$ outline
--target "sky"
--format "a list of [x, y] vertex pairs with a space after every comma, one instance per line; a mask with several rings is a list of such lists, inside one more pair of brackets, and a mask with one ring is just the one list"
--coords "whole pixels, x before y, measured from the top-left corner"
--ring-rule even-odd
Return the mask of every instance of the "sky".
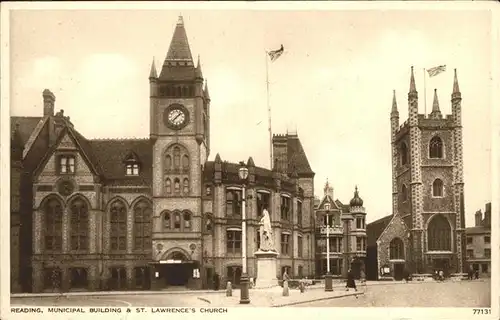
[[[420, 113], [424, 112], [424, 91], [427, 92], [427, 113], [432, 109], [433, 90], [437, 88], [442, 114], [451, 114], [450, 100], [453, 81], [453, 69], [457, 68], [462, 95], [466, 223], [473, 226], [474, 212], [491, 200], [491, 119], [492, 71], [491, 17], [488, 11], [401, 10], [311, 11], [177, 10], [58, 10], [11, 11], [10, 38], [11, 116], [42, 116], [42, 90], [49, 89], [56, 95], [56, 110], [63, 109], [78, 130], [87, 138], [145, 138], [149, 136], [149, 75], [152, 59], [159, 69], [165, 58], [179, 14], [183, 17], [193, 57], [200, 56], [203, 74], [207, 80], [211, 97], [211, 161], [218, 152], [223, 160], [238, 162], [252, 156], [257, 166], [269, 167], [269, 146], [266, 80], [266, 50], [278, 49], [283, 43], [286, 53], [269, 66], [269, 99], [272, 110], [272, 131], [276, 133], [297, 132], [315, 175], [315, 194], [321, 197], [327, 177], [334, 188], [334, 197], [347, 204], [357, 184], [370, 222], [391, 213], [391, 183], [390, 114], [393, 90], [396, 90], [401, 124], [407, 117], [410, 66], [414, 65]], [[428, 79], [424, 90], [424, 69], [445, 64], [448, 71]]]

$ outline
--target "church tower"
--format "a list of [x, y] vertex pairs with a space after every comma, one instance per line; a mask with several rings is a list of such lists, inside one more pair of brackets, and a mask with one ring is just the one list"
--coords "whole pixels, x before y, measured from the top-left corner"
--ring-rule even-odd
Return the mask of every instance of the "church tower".
[[407, 266], [412, 273], [431, 273], [438, 268], [448, 274], [463, 272], [465, 259], [464, 236], [463, 189], [461, 109], [461, 94], [459, 90], [457, 75], [455, 70], [451, 100], [451, 114], [445, 116], [441, 113], [437, 90], [435, 88], [431, 114], [427, 115], [418, 113], [418, 96], [412, 66], [408, 99], [408, 119], [400, 126], [395, 93], [393, 97], [393, 103], [390, 117], [391, 123], [393, 206], [393, 214], [401, 217], [405, 223], [409, 245], [407, 249]]
[[[209, 154], [209, 100], [208, 89], [204, 81], [199, 56], [196, 65], [193, 60], [183, 20], [180, 16], [165, 59], [158, 76], [154, 61], [153, 61], [149, 78], [150, 86], [150, 135], [153, 151], [153, 178], [152, 192], [154, 216], [153, 221], [153, 259], [157, 262], [181, 260], [199, 262], [201, 258], [201, 216], [202, 208], [201, 189], [203, 167]], [[181, 281], [174, 279], [188, 275], [190, 270], [166, 270], [167, 266], [157, 265], [157, 271], [162, 279], [169, 283], [168, 277], [172, 277], [171, 281]], [[195, 265], [189, 268], [197, 269]]]

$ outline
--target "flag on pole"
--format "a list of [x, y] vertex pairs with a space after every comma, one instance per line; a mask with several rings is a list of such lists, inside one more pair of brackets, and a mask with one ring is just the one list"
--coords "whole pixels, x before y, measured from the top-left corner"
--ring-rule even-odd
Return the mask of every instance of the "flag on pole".
[[280, 49], [275, 50], [267, 52], [271, 60], [271, 62], [273, 62], [279, 58], [283, 53], [284, 52], [284, 48], [282, 44], [280, 48]]
[[428, 69], [427, 70], [429, 77], [433, 77], [436, 76], [441, 73], [446, 71], [446, 65], [442, 65], [438, 66]]

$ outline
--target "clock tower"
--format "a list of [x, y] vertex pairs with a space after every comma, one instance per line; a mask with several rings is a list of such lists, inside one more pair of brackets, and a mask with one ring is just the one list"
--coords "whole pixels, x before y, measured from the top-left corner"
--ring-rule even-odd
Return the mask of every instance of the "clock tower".
[[[209, 106], [210, 100], [207, 87], [204, 83], [199, 57], [195, 67], [182, 17], [179, 17], [170, 46], [158, 76], [154, 60], [149, 78], [150, 86], [150, 138], [152, 142], [153, 156], [152, 198], [153, 202], [153, 260], [158, 263], [156, 270], [159, 278], [156, 282], [168, 285], [180, 284], [188, 279], [191, 271], [199, 268], [201, 253], [201, 229], [202, 201], [201, 194], [202, 172], [209, 153]], [[165, 261], [176, 261], [175, 265], [170, 265]], [[177, 260], [183, 260], [182, 264]]]

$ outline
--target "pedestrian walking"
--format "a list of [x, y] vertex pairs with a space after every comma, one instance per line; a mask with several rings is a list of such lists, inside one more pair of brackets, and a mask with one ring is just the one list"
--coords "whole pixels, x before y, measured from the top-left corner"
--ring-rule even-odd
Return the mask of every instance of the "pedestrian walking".
[[361, 269], [360, 272], [360, 280], [362, 284], [365, 284], [366, 282], [366, 275], [364, 269]]
[[356, 284], [354, 279], [354, 275], [351, 269], [348, 270], [346, 285], [346, 291], [349, 291], [349, 288], [353, 288], [356, 292], [357, 290]]
[[469, 265], [468, 276], [468, 280], [473, 280], [474, 271], [472, 265]]
[[214, 290], [217, 291], [219, 290], [220, 286], [220, 277], [218, 273], [216, 273], [215, 272], [213, 281], [214, 283]]
[[439, 273], [439, 279], [440, 281], [444, 281], [444, 274], [443, 270], [440, 270]]
[[475, 278], [476, 280], [479, 279], [479, 270], [475, 270]]

